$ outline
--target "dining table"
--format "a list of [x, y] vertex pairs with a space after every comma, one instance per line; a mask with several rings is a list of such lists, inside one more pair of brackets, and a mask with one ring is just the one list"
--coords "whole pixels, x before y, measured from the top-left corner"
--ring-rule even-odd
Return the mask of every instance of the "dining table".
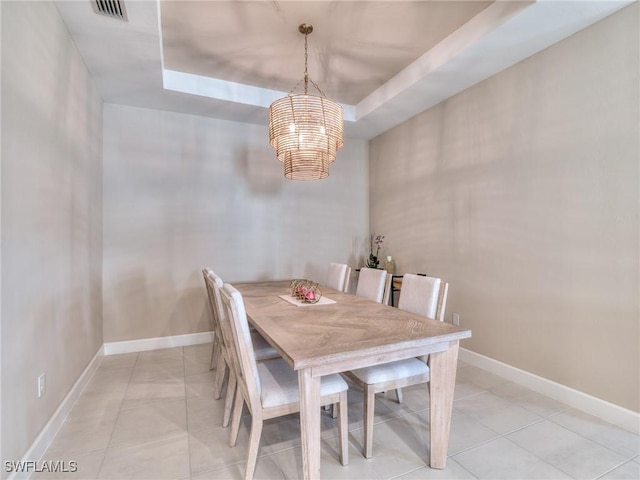
[[320, 286], [321, 301], [315, 304], [300, 304], [291, 298], [290, 280], [233, 283], [243, 296], [245, 308], [249, 322], [279, 353], [298, 374], [299, 385], [301, 440], [304, 479], [320, 479], [321, 436], [320, 380], [321, 376], [413, 357], [429, 356], [430, 384], [428, 397], [430, 441], [428, 463], [431, 468], [444, 469], [446, 464], [459, 346], [460, 340], [471, 337], [470, 330], [408, 312], [363, 298]]

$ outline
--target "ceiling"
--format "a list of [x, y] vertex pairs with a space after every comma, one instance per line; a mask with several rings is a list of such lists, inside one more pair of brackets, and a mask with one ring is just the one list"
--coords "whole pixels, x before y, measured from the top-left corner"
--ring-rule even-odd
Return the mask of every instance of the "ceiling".
[[194, 1], [121, 0], [127, 12], [127, 22], [95, 14], [90, 4], [95, 0], [59, 0], [55, 2], [105, 102], [195, 114], [228, 120], [267, 125], [267, 106], [293, 89], [301, 92], [304, 69], [304, 36], [297, 31], [299, 23], [313, 23], [314, 31], [309, 36], [309, 75], [328, 97], [344, 104], [346, 136], [371, 138], [463, 90], [582, 29], [629, 4], [632, 0], [610, 1], [383, 1]]

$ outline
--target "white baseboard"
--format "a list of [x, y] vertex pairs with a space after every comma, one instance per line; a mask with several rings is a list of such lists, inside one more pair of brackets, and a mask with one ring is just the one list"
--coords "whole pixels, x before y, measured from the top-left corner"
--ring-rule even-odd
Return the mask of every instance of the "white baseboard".
[[585, 393], [525, 371], [477, 353], [461, 348], [459, 354], [459, 359], [536, 391], [549, 397], [598, 417], [604, 420], [622, 427], [636, 434], [640, 433], [640, 413], [632, 411]]
[[[73, 406], [87, 384], [99, 366], [104, 355], [104, 346], [101, 346], [56, 410], [33, 443], [22, 459], [23, 462], [32, 461], [35, 459], [41, 459], [55, 436], [66, 419]], [[15, 472], [8, 476], [8, 480], [27, 479], [31, 473], [26, 472]]]
[[129, 353], [160, 349], [209, 343], [213, 341], [213, 332], [200, 332], [202, 333], [187, 334], [172, 336], [151, 338], [145, 339], [127, 341], [104, 343], [104, 356], [118, 354]]

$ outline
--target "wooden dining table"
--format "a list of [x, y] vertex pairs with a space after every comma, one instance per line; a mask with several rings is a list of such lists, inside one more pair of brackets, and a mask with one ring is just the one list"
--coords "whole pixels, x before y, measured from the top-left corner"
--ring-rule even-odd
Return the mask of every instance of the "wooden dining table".
[[297, 306], [284, 300], [279, 296], [289, 294], [289, 281], [267, 281], [267, 282], [233, 283], [243, 296], [248, 319], [255, 328], [282, 356], [299, 375], [300, 417], [304, 479], [320, 479], [321, 435], [320, 380], [322, 376], [407, 358], [429, 355], [430, 377], [429, 409], [430, 423], [430, 447], [429, 464], [431, 468], [444, 469], [446, 464], [459, 345], [459, 340], [471, 337], [471, 331], [450, 324], [427, 318], [328, 288], [320, 287], [324, 298], [336, 303]]

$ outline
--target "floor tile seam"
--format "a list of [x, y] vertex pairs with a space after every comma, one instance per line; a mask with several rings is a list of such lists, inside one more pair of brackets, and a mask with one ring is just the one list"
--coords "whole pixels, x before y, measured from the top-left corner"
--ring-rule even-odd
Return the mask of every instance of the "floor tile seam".
[[171, 376], [162, 376], [144, 377], [140, 378], [132, 379], [130, 383], [135, 384], [156, 383], [160, 383], [164, 382], [169, 383], [186, 383], [183, 375], [173, 375]]
[[566, 406], [566, 408], [562, 410], [558, 411], [546, 416], [545, 418], [548, 419], [558, 416], [572, 409], [572, 407], [568, 406]]
[[[416, 467], [402, 473], [389, 477], [384, 478], [384, 480], [394, 480], [400, 478], [405, 475], [415, 472], [424, 468], [425, 468], [424, 464], [423, 466], [416, 466]], [[428, 464], [427, 467], [428, 469]]]
[[532, 422], [526, 424], [512, 430], [505, 432], [501, 432], [492, 427], [481, 420], [470, 414], [459, 410], [457, 410], [461, 413], [467, 416], [480, 424], [489, 430], [494, 433], [499, 437], [505, 437], [521, 430], [528, 428], [532, 426], [543, 422], [548, 419], [541, 417]]
[[[505, 436], [504, 438], [511, 443], [524, 450], [554, 468], [562, 472], [572, 478], [576, 478], [568, 471], [567, 471], [560, 466], [552, 464], [549, 461], [526, 448], [518, 444], [509, 438]], [[613, 470], [613, 468], [599, 475], [590, 478], [593, 480], [597, 479], [601, 477], [607, 473]], [[617, 465], [614, 469], [624, 464], [628, 461], [624, 461]]]
[[162, 441], [175, 439], [182, 437], [189, 436], [187, 430], [183, 430], [185, 431], [171, 433], [166, 435], [162, 435], [154, 437], [151, 439], [140, 441], [127, 441], [115, 444], [111, 444], [107, 447], [107, 451], [118, 449], [128, 448], [133, 447], [143, 446]]
[[[134, 401], [157, 402], [176, 402], [180, 401], [186, 397], [181, 396], [169, 397], [163, 397], [151, 396], [149, 397], [141, 397], [125, 399], [125, 400]], [[140, 409], [146, 407], [141, 405], [133, 406], [124, 406], [124, 400], [123, 405], [120, 409], [121, 412], [129, 412], [132, 410]]]
[[[65, 418], [64, 422], [70, 421], [71, 422], [82, 421], [101, 418], [105, 411], [114, 411], [120, 412], [120, 406], [113, 406], [104, 409], [103, 411], [93, 411], [85, 413], [81, 415], [74, 416], [70, 416], [73, 411], [69, 412], [69, 415]], [[115, 402], [118, 399], [114, 399]]]
[[507, 438], [510, 435], [514, 433], [534, 425], [545, 421], [545, 419], [540, 419], [540, 420], [522, 427], [513, 430], [506, 433], [501, 433], [486, 425], [478, 420], [474, 418], [478, 422], [496, 435], [495, 437], [485, 440], [471, 446], [465, 448], [453, 454], [448, 455], [450, 456], [454, 456], [467, 451], [491, 442], [496, 440], [500, 438], [504, 438], [508, 440], [515, 445], [527, 451], [530, 451], [519, 445]]
[[[473, 478], [475, 479], [479, 479], [479, 477], [477, 476], [460, 463], [456, 461], [457, 466], [458, 465]], [[451, 460], [455, 461], [454, 459]]]
[[[265, 447], [261, 445], [259, 449], [258, 458], [266, 457], [299, 448], [301, 449], [301, 445], [293, 445], [288, 447], [284, 447], [280, 448], [272, 447], [274, 450], [269, 452], [263, 453], [261, 455], [260, 451], [264, 451]], [[237, 462], [240, 463], [244, 463], [242, 462]]]
[[[565, 474], [571, 478], [575, 478], [570, 472], [566, 471], [562, 468], [551, 463], [537, 454], [522, 446], [518, 444], [506, 436], [506, 435], [501, 438], [503, 438], [510, 443], [521, 449], [553, 468], [560, 471]], [[596, 478], [598, 477], [593, 477]]]
[[535, 412], [529, 409], [524, 406], [519, 402], [503, 396], [490, 390], [486, 390], [485, 392], [480, 392], [477, 394], [489, 394], [499, 398], [507, 402], [511, 405], [524, 410], [537, 416], [541, 418], [546, 418], [546, 417]]
[[455, 459], [454, 457], [466, 452], [482, 446], [497, 440], [503, 438], [503, 436], [494, 432], [497, 436], [487, 439], [483, 440], [473, 445], [464, 448], [454, 453], [448, 453], [447, 457]]
[[[86, 450], [75, 450], [59, 452], [55, 453], [56, 454], [50, 457], [67, 457], [72, 459], [73, 457], [77, 456], [90, 454], [102, 451], [106, 452], [107, 448], [103, 447], [104, 448], [94, 448]], [[48, 455], [48, 450], [44, 453]]]
[[486, 390], [484, 390], [482, 391], [470, 394], [466, 396], [458, 398], [454, 398], [453, 402], [455, 405], [455, 403], [460, 401], [469, 399], [475, 397], [479, 395], [484, 395], [482, 394], [490, 393]]
[[[206, 473], [213, 472], [215, 472], [227, 469], [230, 467], [234, 466], [239, 465], [242, 467], [243, 464], [246, 464], [246, 460], [242, 460], [235, 462], [225, 463], [221, 466], [217, 468], [198, 471], [192, 472], [190, 476], [192, 477], [198, 475], [202, 475]], [[260, 458], [260, 456], [257, 457]]]
[[566, 430], [582, 438], [591, 442], [608, 450], [613, 453], [626, 458], [626, 460], [631, 460], [637, 456], [637, 454], [633, 454], [629, 455], [618, 451], [605, 444], [581, 434], [582, 433], [572, 430], [572, 429], [554, 421], [551, 419], [549, 419], [553, 424]]
[[109, 440], [105, 449], [105, 453], [101, 460], [100, 465], [98, 469], [96, 478], [99, 478], [106, 459], [109, 447], [112, 441], [114, 432], [119, 418], [122, 411], [122, 407], [124, 403], [124, 399], [126, 398], [126, 394], [128, 390], [131, 383], [131, 379], [135, 370], [135, 366], [137, 365], [139, 357], [139, 352], [138, 352], [132, 369], [129, 377], [129, 381], [126, 388], [123, 396], [120, 402], [119, 408], [109, 436]]
[[522, 408], [529, 412], [539, 416], [543, 418], [548, 419], [564, 413], [572, 408], [573, 407], [567, 406], [565, 408], [561, 410], [553, 412], [547, 415], [546, 415], [539, 413], [533, 409], [523, 405], [522, 404], [513, 402], [513, 403], [521, 408]]
[[596, 477], [593, 479], [595, 480], [599, 479], [619, 468], [629, 463], [633, 463], [633, 459], [628, 459], [613, 467], [607, 471]]
[[417, 415], [421, 413], [428, 412], [429, 410], [429, 408], [425, 408], [421, 410], [420, 410], [405, 412], [397, 416], [396, 418], [404, 418], [414, 415], [417, 417]]
[[[544, 422], [547, 421], [547, 418], [540, 417], [534, 421], [513, 429], [506, 432], [495, 432], [497, 433], [501, 436], [506, 437], [514, 433], [533, 426]], [[493, 429], [485, 425], [486, 427], [492, 429], [490, 430], [495, 431], [495, 429]]]
[[[276, 455], [285, 452], [298, 449], [302, 451], [302, 445], [296, 445], [288, 447], [282, 448], [271, 452], [260, 454], [260, 450], [263, 450], [263, 448], [259, 449], [258, 458], [263, 458]], [[339, 454], [340, 456], [340, 448], [339, 445], [337, 449], [334, 453], [338, 455], [338, 459], [337, 457], [336, 460], [340, 465]], [[356, 446], [348, 439], [349, 446], [352, 446], [358, 453], [362, 453], [355, 448]], [[279, 462], [274, 461], [280, 470], [285, 473], [284, 469], [281, 467]], [[233, 465], [245, 463], [246, 462], [238, 462], [228, 465]], [[379, 477], [371, 480], [383, 480]], [[219, 468], [215, 470], [220, 470]]]

